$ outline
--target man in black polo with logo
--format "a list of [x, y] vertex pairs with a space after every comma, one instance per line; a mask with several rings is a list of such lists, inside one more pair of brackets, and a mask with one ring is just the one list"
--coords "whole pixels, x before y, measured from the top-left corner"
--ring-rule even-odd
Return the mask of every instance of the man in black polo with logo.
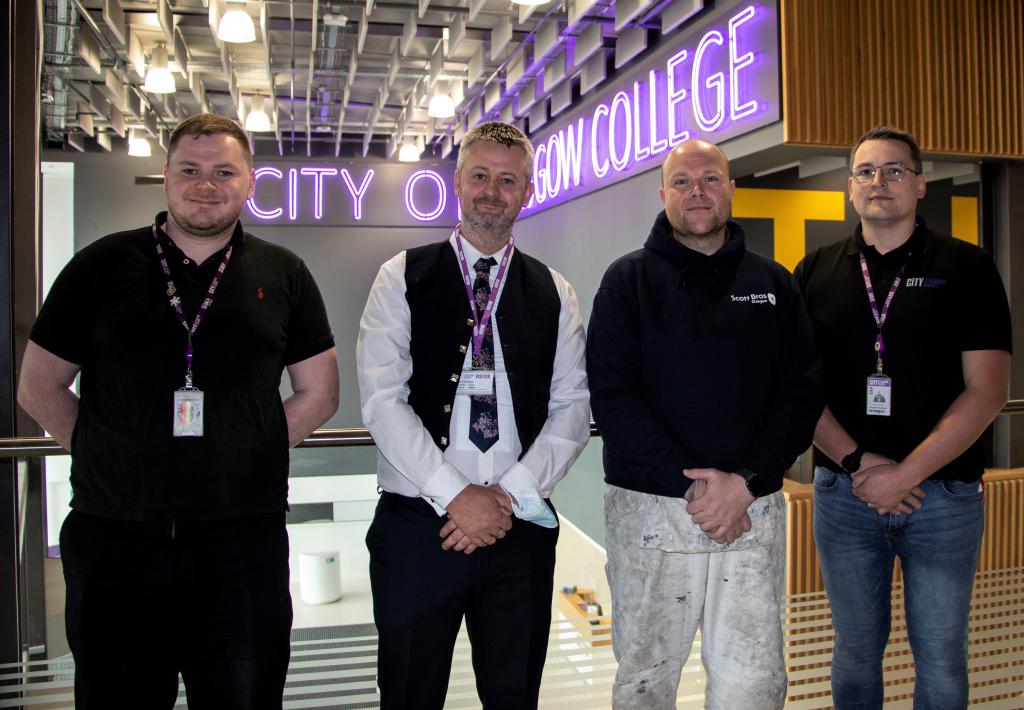
[[914, 707], [960, 708], [967, 707], [967, 623], [975, 570], [984, 524], [982, 473], [985, 458], [977, 440], [1006, 402], [1011, 348], [1009, 310], [1002, 282], [991, 259], [976, 246], [933, 232], [914, 211], [926, 188], [918, 145], [909, 133], [890, 127], [878, 127], [861, 136], [851, 153], [850, 200], [861, 221], [852, 237], [809, 254], [795, 270], [812, 318], [825, 365], [826, 407], [815, 433], [814, 535], [831, 606], [835, 640], [831, 670], [835, 708], [882, 708], [884, 700], [882, 659], [890, 631], [890, 597], [894, 557], [901, 560], [908, 633], [916, 667]]
[[[72, 453], [72, 510], [61, 530], [61, 552], [66, 585], [66, 630], [76, 666], [76, 708], [172, 708], [181, 673], [191, 707], [280, 708], [288, 662], [291, 609], [286, 529], [288, 450], [331, 416], [337, 407], [338, 377], [334, 345], [320, 293], [305, 265], [293, 253], [244, 232], [238, 218], [253, 188], [252, 156], [245, 131], [227, 118], [206, 114], [188, 118], [171, 133], [164, 173], [168, 209], [143, 228], [106, 236], [77, 253], [55, 282], [33, 327], [21, 374], [18, 403]], [[278, 387], [285, 368], [294, 393], [282, 402]], [[80, 373], [80, 397], [69, 388]]]
[[455, 641], [464, 617], [472, 646], [477, 688], [484, 710], [536, 708], [549, 634], [558, 520], [547, 499], [589, 439], [589, 397], [586, 384], [583, 329], [575, 293], [563, 276], [522, 252], [512, 238], [513, 223], [532, 193], [532, 144], [517, 129], [504, 123], [485, 122], [463, 136], [454, 183], [463, 219], [448, 240], [401, 252], [382, 266], [373, 285], [361, 320], [357, 356], [363, 418], [379, 449], [378, 478], [383, 492], [367, 537], [375, 620], [378, 631], [378, 682], [383, 710], [440, 710], [444, 707]]

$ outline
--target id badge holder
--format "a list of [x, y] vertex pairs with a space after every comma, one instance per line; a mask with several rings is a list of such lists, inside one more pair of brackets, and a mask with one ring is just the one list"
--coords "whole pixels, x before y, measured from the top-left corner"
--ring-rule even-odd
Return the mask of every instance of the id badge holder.
[[456, 393], [458, 395], [481, 396], [488, 396], [494, 394], [494, 370], [463, 370], [462, 374], [459, 381]]
[[886, 375], [880, 373], [867, 377], [866, 398], [866, 414], [870, 416], [883, 416], [887, 417], [891, 415], [892, 393], [892, 380]]
[[173, 437], [203, 437], [203, 415], [204, 393], [200, 390], [193, 388], [185, 388], [174, 391], [173, 424]]

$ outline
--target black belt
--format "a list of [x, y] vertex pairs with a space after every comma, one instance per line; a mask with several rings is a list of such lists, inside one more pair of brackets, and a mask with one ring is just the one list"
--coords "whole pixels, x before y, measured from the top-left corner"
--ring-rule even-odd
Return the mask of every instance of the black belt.
[[438, 514], [433, 507], [420, 497], [410, 497], [386, 491], [382, 491], [379, 503], [383, 505], [406, 508], [422, 515], [437, 518]]

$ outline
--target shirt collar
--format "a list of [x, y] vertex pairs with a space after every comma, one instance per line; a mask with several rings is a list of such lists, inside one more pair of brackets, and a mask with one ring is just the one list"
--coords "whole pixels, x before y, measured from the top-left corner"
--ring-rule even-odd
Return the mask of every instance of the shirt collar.
[[[904, 254], [909, 251], [915, 253], [923, 253], [927, 247], [927, 237], [928, 229], [922, 216], [916, 214], [915, 221], [915, 228], [909, 239], [901, 246], [886, 254]], [[858, 223], [848, 245], [846, 252], [848, 256], [856, 256], [868, 247], [863, 237], [862, 223]], [[872, 249], [869, 251], [877, 254], [876, 250]]]
[[[466, 259], [467, 264], [471, 269], [473, 264], [479, 259], [492, 255], [496, 262], [500, 263], [506, 251], [509, 247], [508, 244], [501, 250], [491, 255], [486, 255], [481, 252], [465, 238], [462, 238], [462, 246]], [[453, 249], [457, 250], [456, 241], [459, 237], [459, 232], [457, 228], [452, 233], [449, 241]]]

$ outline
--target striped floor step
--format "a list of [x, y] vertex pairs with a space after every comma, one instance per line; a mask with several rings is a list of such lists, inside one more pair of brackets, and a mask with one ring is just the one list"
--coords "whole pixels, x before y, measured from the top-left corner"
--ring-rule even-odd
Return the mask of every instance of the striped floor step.
[[[1024, 568], [981, 573], [976, 578], [970, 623], [969, 662], [972, 706], [989, 710], [1024, 710]], [[285, 709], [364, 710], [378, 707], [375, 677], [376, 630], [372, 624], [295, 629], [292, 634], [292, 653], [284, 699]], [[589, 639], [608, 639], [609, 617], [586, 619], [586, 637], [580, 635], [580, 622], [557, 621], [552, 624], [540, 704], [545, 710], [605, 710], [611, 706], [611, 688], [617, 664], [610, 645], [592, 645]], [[822, 593], [789, 596], [784, 606], [783, 613], [789, 680], [787, 710], [823, 710], [831, 707], [829, 676], [833, 633], [827, 597]], [[34, 710], [70, 710], [73, 706], [72, 688], [74, 668], [69, 656], [48, 661], [0, 665], [0, 708], [24, 707]], [[902, 588], [893, 588], [893, 625], [885, 660], [886, 710], [911, 708], [914, 676], [902, 605]], [[467, 636], [463, 628], [457, 640], [446, 708], [453, 710], [479, 710]], [[676, 702], [679, 710], [703, 708], [705, 677], [699, 659], [700, 641], [698, 637], [683, 673]], [[185, 708], [183, 688], [176, 708]]]

